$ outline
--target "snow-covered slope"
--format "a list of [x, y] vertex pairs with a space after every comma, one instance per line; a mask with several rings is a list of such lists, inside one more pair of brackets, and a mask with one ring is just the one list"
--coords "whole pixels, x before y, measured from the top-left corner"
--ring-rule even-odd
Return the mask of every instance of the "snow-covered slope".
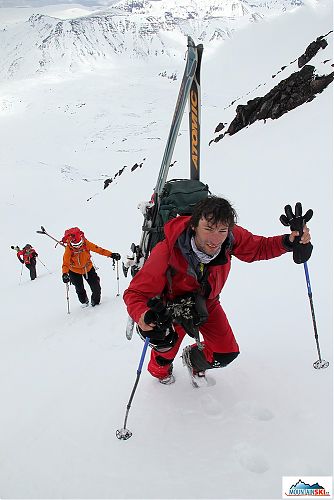
[[105, 64], [114, 60], [117, 55], [124, 54], [130, 57], [141, 58], [149, 56], [179, 56], [184, 47], [182, 42], [184, 35], [190, 35], [207, 44], [228, 39], [232, 36], [233, 32], [248, 24], [279, 13], [284, 9], [296, 7], [296, 2], [292, 0], [281, 0], [269, 8], [270, 4], [261, 4], [258, 11], [256, 6], [245, 0], [214, 0], [142, 1], [123, 0], [103, 10], [98, 10], [87, 15], [68, 19], [61, 19], [38, 11], [30, 15], [24, 22], [10, 23], [3, 21], [0, 33], [0, 79], [22, 78], [50, 71], [61, 73], [73, 72], [81, 68], [92, 69], [98, 64]]
[[[72, 288], [70, 292], [71, 315], [66, 312], [66, 291], [61, 279], [62, 249], [36, 231], [42, 225], [58, 238], [70, 226], [80, 226], [91, 241], [127, 256], [130, 244], [139, 240], [142, 217], [136, 205], [151, 196], [161, 161], [180, 82], [157, 76], [167, 65], [159, 58], [130, 64], [120, 57], [113, 68], [103, 67], [65, 79], [48, 76], [1, 85], [1, 149], [0, 222], [2, 242], [0, 249], [2, 268], [0, 353], [0, 498], [219, 499], [280, 499], [282, 476], [326, 476], [332, 474], [332, 224], [332, 85], [308, 104], [304, 104], [275, 121], [259, 122], [208, 147], [217, 123], [230, 120], [236, 111], [229, 103], [238, 98], [236, 105], [263, 92], [260, 83], [270, 87], [279, 68], [299, 56], [311, 41], [330, 30], [331, 6], [314, 8], [304, 8], [263, 23], [252, 24], [215, 51], [204, 51], [202, 71], [202, 180], [208, 183], [213, 193], [227, 197], [238, 211], [240, 224], [257, 234], [272, 235], [286, 232], [278, 220], [285, 204], [302, 201], [304, 209], [313, 208], [314, 216], [310, 223], [314, 247], [309, 267], [322, 356], [331, 363], [327, 370], [315, 371], [312, 365], [317, 356], [303, 268], [294, 264], [290, 255], [249, 265], [234, 259], [231, 274], [220, 298], [242, 350], [237, 360], [225, 369], [212, 372], [216, 385], [196, 391], [191, 387], [179, 357], [175, 361], [176, 384], [163, 387], [146, 373], [147, 358], [127, 422], [134, 436], [125, 443], [116, 439], [115, 430], [121, 427], [144, 343], [136, 336], [130, 343], [125, 338], [126, 311], [121, 297], [117, 297], [117, 277], [108, 258], [94, 257], [102, 283], [102, 304], [82, 311]], [[9, 245], [33, 243], [39, 254], [37, 281], [31, 282]], [[170, 179], [188, 176], [188, 134], [186, 117], [177, 142]], [[104, 191], [104, 179], [114, 177], [124, 166], [128, 166]], [[120, 274], [121, 295], [130, 280]], [[184, 62], [180, 56], [177, 70], [181, 74]], [[286, 70], [274, 79], [275, 84], [286, 75]], [[324, 51], [317, 59], [320, 68], [325, 55]], [[133, 164], [143, 164], [131, 172]]]

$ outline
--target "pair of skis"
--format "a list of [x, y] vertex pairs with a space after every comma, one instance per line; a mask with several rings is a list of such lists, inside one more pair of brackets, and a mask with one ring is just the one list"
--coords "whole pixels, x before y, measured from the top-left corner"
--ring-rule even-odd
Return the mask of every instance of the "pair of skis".
[[41, 229], [36, 231], [37, 233], [46, 235], [47, 236], [51, 239], [56, 242], [56, 247], [58, 244], [64, 247], [65, 247], [65, 244], [62, 242], [58, 240], [48, 233], [42, 225], [41, 228]]
[[[187, 43], [188, 50], [185, 68], [166, 145], [157, 181], [153, 194], [151, 202], [149, 202], [143, 212], [144, 218], [140, 243], [131, 245], [132, 256], [128, 257], [127, 265], [123, 265], [123, 271], [126, 276], [130, 266], [133, 277], [143, 266], [149, 255], [150, 250], [151, 228], [155, 227], [156, 218], [159, 210], [161, 195], [166, 182], [175, 146], [176, 141], [187, 102], [189, 103], [189, 126], [190, 148], [190, 179], [199, 180], [200, 168], [200, 107], [201, 103], [200, 82], [200, 72], [203, 49], [203, 44], [196, 45], [190, 36], [188, 36]], [[129, 341], [133, 336], [134, 322], [131, 317], [128, 317], [126, 329], [126, 336]]]

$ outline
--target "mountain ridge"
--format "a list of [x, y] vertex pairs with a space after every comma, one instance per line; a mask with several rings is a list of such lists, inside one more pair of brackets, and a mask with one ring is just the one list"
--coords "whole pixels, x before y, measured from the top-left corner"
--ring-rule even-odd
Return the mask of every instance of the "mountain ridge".
[[112, 61], [114, 57], [122, 56], [139, 59], [145, 59], [151, 56], [162, 56], [172, 58], [184, 43], [184, 37], [190, 35], [197, 41], [208, 45], [226, 40], [232, 37], [234, 32], [252, 22], [259, 22], [268, 15], [279, 14], [302, 4], [301, 0], [277, 0], [272, 10], [267, 2], [240, 0], [226, 0], [223, 5], [219, 0], [192, 0], [181, 0], [176, 2], [141, 0], [123, 0], [117, 3], [84, 16], [70, 19], [62, 19], [39, 13], [33, 14], [25, 21], [9, 27], [4, 27], [0, 33], [0, 78], [4, 80], [31, 77], [53, 71], [63, 73], [74, 72], [80, 69], [93, 69], [96, 64]]

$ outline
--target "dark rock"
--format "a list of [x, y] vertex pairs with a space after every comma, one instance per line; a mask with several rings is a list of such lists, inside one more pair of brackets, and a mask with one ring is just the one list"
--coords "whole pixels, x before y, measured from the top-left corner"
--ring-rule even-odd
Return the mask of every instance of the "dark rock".
[[[236, 109], [236, 116], [229, 126], [226, 134], [233, 135], [242, 129], [258, 120], [277, 119], [289, 111], [305, 103], [313, 100], [317, 94], [322, 92], [334, 80], [334, 73], [322, 76], [314, 75], [315, 67], [310, 65], [305, 65], [301, 70], [290, 75], [287, 79], [283, 80], [269, 92], [265, 96], [256, 98], [248, 101], [246, 105], [238, 105]], [[218, 142], [225, 134], [216, 138], [213, 142]]]
[[214, 132], [217, 133], [221, 131], [225, 126], [223, 123], [219, 123], [216, 128]]
[[113, 180], [111, 179], [113, 178], [109, 178], [105, 180], [104, 183], [104, 189], [106, 189]]
[[323, 36], [320, 36], [314, 41], [309, 44], [304, 53], [298, 59], [298, 67], [300, 68], [304, 66], [306, 64], [317, 54], [320, 49], [324, 49], [328, 44], [326, 40], [325, 40]]

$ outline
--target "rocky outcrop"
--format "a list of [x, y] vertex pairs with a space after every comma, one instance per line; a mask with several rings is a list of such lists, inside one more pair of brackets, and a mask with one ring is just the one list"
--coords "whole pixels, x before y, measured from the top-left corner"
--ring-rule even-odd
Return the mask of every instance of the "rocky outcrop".
[[320, 49], [324, 49], [326, 48], [328, 44], [325, 38], [328, 34], [333, 32], [331, 31], [326, 35], [318, 37], [315, 41], [311, 42], [304, 52], [298, 59], [298, 67], [301, 68], [306, 64], [317, 54]]
[[[238, 105], [236, 108], [236, 115], [224, 133], [211, 140], [210, 143], [220, 141], [225, 135], [233, 135], [258, 120], [277, 119], [299, 106], [311, 101], [334, 81], [334, 72], [324, 75], [317, 75], [314, 66], [305, 64], [305, 61], [309, 61], [317, 54], [319, 50], [325, 48], [328, 44], [325, 38], [329, 33], [319, 37], [307, 47], [304, 54], [298, 58], [298, 65], [301, 69], [293, 73], [287, 78], [283, 80], [265, 95], [262, 97], [257, 97], [248, 101], [246, 105]], [[216, 128], [215, 133], [223, 130], [224, 126], [221, 122]], [[326, 62], [331, 61], [328, 58]]]

